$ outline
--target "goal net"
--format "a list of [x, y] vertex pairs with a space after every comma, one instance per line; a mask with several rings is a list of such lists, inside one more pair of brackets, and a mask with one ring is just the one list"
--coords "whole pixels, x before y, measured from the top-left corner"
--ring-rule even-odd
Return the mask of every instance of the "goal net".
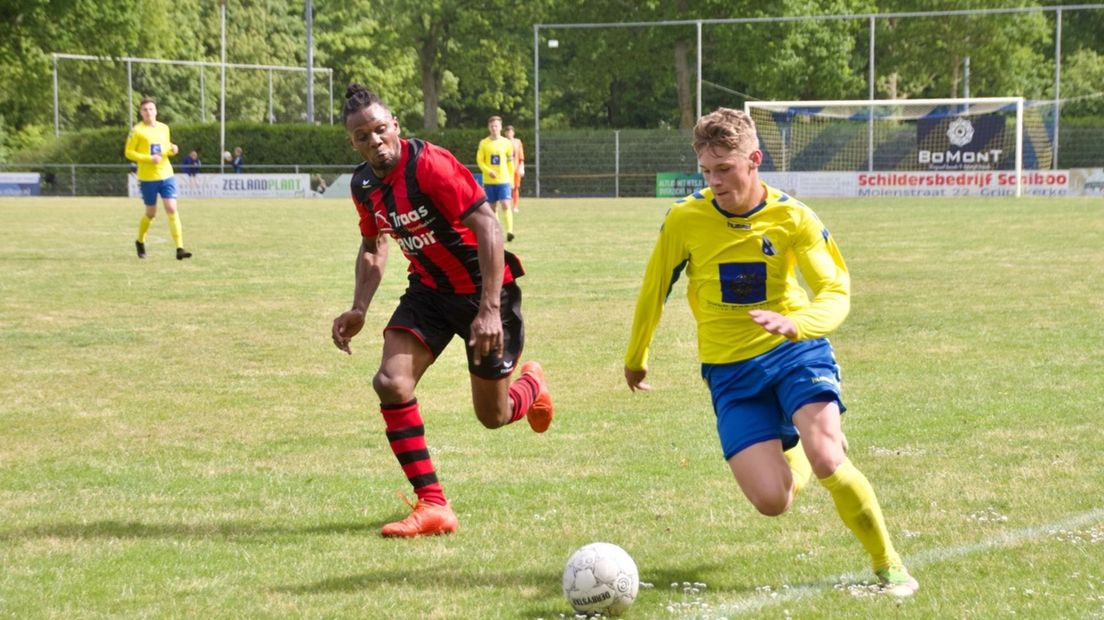
[[833, 171], [861, 172], [928, 171], [1009, 171], [1021, 178], [1023, 170], [1049, 169], [1052, 164], [1052, 139], [1041, 108], [1026, 105], [1022, 97], [895, 100], [788, 101], [746, 102], [745, 109], [755, 121], [764, 158], [761, 170], [782, 172]]

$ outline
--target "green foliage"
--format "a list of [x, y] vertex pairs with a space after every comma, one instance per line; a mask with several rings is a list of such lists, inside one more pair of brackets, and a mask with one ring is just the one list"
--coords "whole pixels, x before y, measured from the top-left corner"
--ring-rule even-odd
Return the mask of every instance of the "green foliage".
[[[249, 167], [256, 169], [269, 165], [355, 165], [361, 162], [360, 156], [349, 145], [344, 128], [340, 125], [264, 124], [228, 122], [226, 126], [226, 149], [232, 151], [235, 146], [242, 146]], [[63, 134], [59, 140], [22, 152], [18, 160], [31, 163], [128, 164], [122, 152], [127, 132], [120, 129], [106, 128]], [[182, 150], [173, 163], [177, 165], [190, 149], [198, 150], [205, 165], [210, 169], [217, 167], [220, 156], [218, 125], [202, 124], [171, 124], [172, 139]], [[450, 150], [464, 163], [474, 164], [478, 142], [487, 135], [486, 128], [433, 130], [403, 128], [402, 136], [421, 138]], [[526, 127], [520, 127], [518, 137], [525, 140], [529, 132]]]
[[[636, 22], [680, 19], [685, 25], [541, 29], [539, 45], [542, 124], [549, 128], [685, 128], [693, 121], [696, 35], [694, 19], [862, 14], [947, 9], [942, 0], [787, 0], [766, 4], [749, 0], [669, 0], [590, 2], [583, 0], [536, 0], [529, 2], [454, 0], [314, 0], [314, 65], [333, 68], [333, 110], [329, 109], [330, 75], [316, 73], [313, 85], [315, 120], [327, 121], [340, 107], [345, 86], [357, 81], [382, 94], [405, 127], [420, 129], [482, 127], [488, 115], [499, 114], [522, 126], [533, 120], [533, 25]], [[51, 52], [218, 62], [222, 51], [220, 3], [212, 0], [0, 0], [0, 114], [7, 153], [23, 148], [20, 142], [53, 124]], [[876, 20], [876, 96], [935, 97], [962, 95], [965, 85], [965, 58], [970, 57], [970, 95], [979, 96], [1019, 95], [1045, 99], [1053, 97], [1055, 12], [1005, 15], [913, 17]], [[703, 108], [741, 105], [749, 97], [764, 99], [865, 98], [868, 78], [868, 19], [805, 20], [771, 24], [703, 25]], [[133, 93], [127, 102], [127, 65], [123, 62], [66, 61], [59, 62], [59, 123], [63, 132], [100, 127], [125, 128], [135, 119], [134, 106], [144, 94], [157, 97], [162, 119], [173, 125], [208, 122], [218, 117], [220, 76], [217, 68], [132, 63]], [[226, 5], [226, 59], [229, 63], [302, 67], [307, 59], [302, 0], [227, 0]], [[306, 72], [230, 69], [227, 81], [225, 116], [232, 121], [294, 123], [305, 121]], [[1100, 73], [1102, 10], [1063, 11], [1063, 96], [1081, 97], [1102, 91]], [[963, 0], [953, 8], [1007, 7], [1005, 0]], [[1076, 115], [1100, 114], [1100, 104], [1077, 101], [1069, 109]], [[551, 37], [561, 41], [557, 49], [546, 46]]]
[[1063, 109], [1063, 113], [1078, 116], [1086, 116], [1104, 117], [1104, 53], [1098, 53], [1088, 49], [1080, 49], [1072, 54], [1063, 67], [1063, 98], [1072, 100]]

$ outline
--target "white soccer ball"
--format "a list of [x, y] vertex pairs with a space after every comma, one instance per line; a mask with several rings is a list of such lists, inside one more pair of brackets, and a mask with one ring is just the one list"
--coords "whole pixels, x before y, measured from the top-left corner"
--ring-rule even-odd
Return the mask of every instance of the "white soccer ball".
[[232, 160], [232, 156], [230, 152], [228, 151], [224, 151], [223, 156], [223, 160], [228, 163]]
[[618, 615], [630, 607], [639, 593], [639, 574], [636, 564], [625, 550], [613, 543], [597, 542], [582, 547], [575, 551], [568, 560], [563, 575], [563, 592], [575, 611], [582, 613], [599, 613]]

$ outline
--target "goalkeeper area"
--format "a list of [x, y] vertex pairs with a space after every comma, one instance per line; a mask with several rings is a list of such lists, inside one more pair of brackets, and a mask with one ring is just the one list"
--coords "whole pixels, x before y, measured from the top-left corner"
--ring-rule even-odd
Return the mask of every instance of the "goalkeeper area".
[[[747, 102], [744, 108], [755, 120], [764, 154], [763, 170], [796, 171], [884, 171], [971, 168], [1015, 170], [1021, 155], [1024, 169], [1048, 169], [1052, 162], [1051, 135], [1047, 132], [1038, 106], [1027, 122], [1022, 98], [976, 98], [972, 99], [936, 99], [916, 100]], [[1027, 140], [1023, 140], [1025, 126], [1033, 130]]]
[[[764, 159], [761, 169], [764, 173], [846, 172], [917, 172], [942, 174], [927, 177], [930, 182], [961, 187], [999, 185], [1020, 195], [1025, 182], [1044, 182], [1047, 175], [1024, 176], [1024, 170], [1049, 170], [1054, 164], [1054, 137], [1051, 123], [1053, 104], [1028, 104], [1022, 97], [998, 98], [747, 102], [744, 107], [756, 123]], [[915, 185], [928, 183], [909, 183], [913, 176], [896, 177], [892, 175], [878, 178]]]

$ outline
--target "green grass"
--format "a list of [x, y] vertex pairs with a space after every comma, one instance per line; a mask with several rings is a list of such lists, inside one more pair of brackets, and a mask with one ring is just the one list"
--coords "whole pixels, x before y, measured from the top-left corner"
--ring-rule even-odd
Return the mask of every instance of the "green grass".
[[[462, 521], [455, 536], [407, 541], [383, 540], [376, 530], [406, 512], [393, 491], [409, 489], [386, 443], [370, 379], [379, 361], [380, 332], [406, 282], [398, 251], [350, 358], [329, 343], [330, 320], [350, 304], [356, 215], [345, 201], [186, 201], [181, 207], [190, 261], [174, 261], [163, 214], [153, 223], [146, 262], [133, 257], [133, 235], [141, 210], [135, 199], [0, 199], [0, 616], [16, 618], [560, 618], [571, 613], [559, 589], [563, 564], [574, 548], [599, 539], [618, 543], [634, 555], [646, 583], [629, 618], [1074, 618], [1104, 618], [1104, 326], [1104, 206], [1099, 199], [941, 200], [815, 200], [813, 205], [840, 242], [854, 281], [853, 313], [833, 338], [843, 369], [851, 457], [876, 487], [898, 547], [923, 585], [918, 596], [900, 603], [844, 585], [869, 578], [864, 552], [837, 519], [827, 492], [813, 484], [783, 518], [763, 518], [743, 499], [719, 453], [707, 391], [698, 378], [693, 324], [679, 286], [659, 329], [651, 362], [653, 393], [631, 395], [623, 383], [621, 360], [640, 276], [666, 206], [665, 200], [524, 201], [511, 248], [525, 261], [526, 355], [544, 362], [558, 405], [552, 431], [538, 437], [523, 424], [488, 432], [474, 418], [461, 346], [456, 342], [427, 374], [418, 391], [435, 465]], [[682, 582], [707, 584], [702, 592], [686, 591]]]

